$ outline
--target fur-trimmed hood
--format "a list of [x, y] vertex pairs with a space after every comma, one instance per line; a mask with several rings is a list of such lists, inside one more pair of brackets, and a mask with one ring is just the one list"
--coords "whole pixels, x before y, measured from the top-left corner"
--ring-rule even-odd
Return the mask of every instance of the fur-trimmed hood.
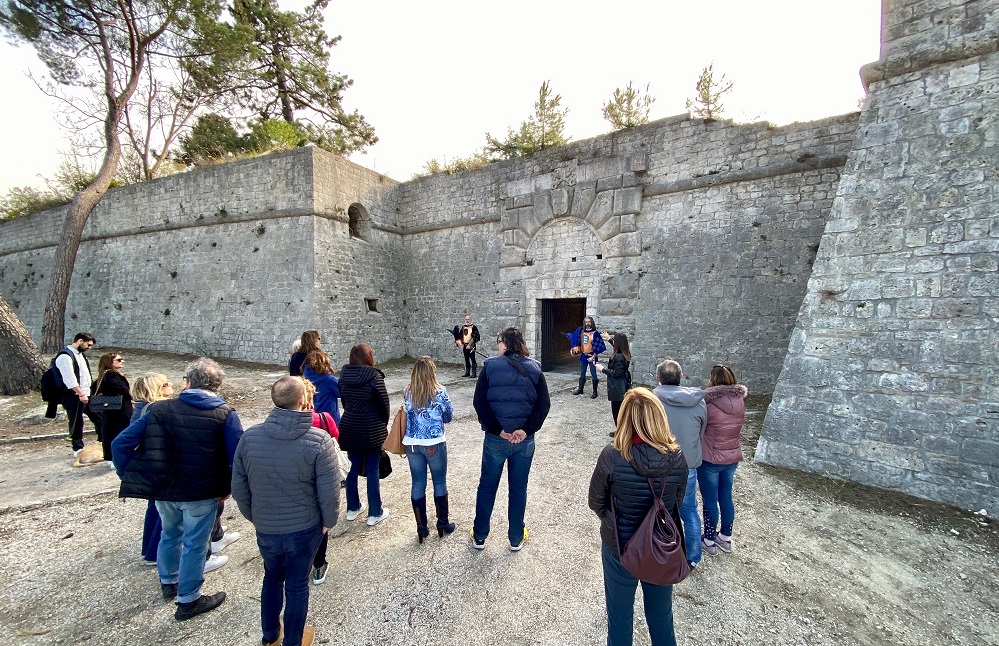
[[710, 402], [715, 399], [726, 396], [730, 396], [742, 398], [746, 398], [748, 394], [748, 388], [740, 383], [733, 385], [721, 385], [709, 387], [704, 390], [704, 399], [706, 403]]

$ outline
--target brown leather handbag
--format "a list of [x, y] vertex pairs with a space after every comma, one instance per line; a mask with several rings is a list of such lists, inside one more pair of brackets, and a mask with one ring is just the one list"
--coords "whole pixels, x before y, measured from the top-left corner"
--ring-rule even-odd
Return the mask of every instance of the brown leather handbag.
[[391, 427], [383, 444], [383, 450], [393, 453], [400, 456], [405, 455], [405, 449], [402, 441], [406, 431], [406, 426], [407, 414], [403, 406], [400, 406], [395, 416]]
[[618, 533], [616, 509], [611, 495], [611, 501], [615, 534], [622, 566], [639, 580], [657, 585], [673, 585], [682, 581], [688, 576], [690, 569], [684, 549], [682, 533], [677, 527], [662, 499], [666, 484], [666, 479], [662, 478], [662, 489], [657, 496], [652, 479], [647, 479], [653, 495], [653, 502], [644, 519], [626, 546], [622, 547]]

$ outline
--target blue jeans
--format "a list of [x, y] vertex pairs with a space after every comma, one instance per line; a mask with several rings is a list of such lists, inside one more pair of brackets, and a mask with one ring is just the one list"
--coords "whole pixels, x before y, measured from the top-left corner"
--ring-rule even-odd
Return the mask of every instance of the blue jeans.
[[[607, 646], [631, 646], [633, 640], [635, 595], [639, 581], [628, 572], [621, 564], [616, 550], [603, 546], [601, 552], [608, 623]], [[641, 582], [643, 593], [645, 614], [652, 646], [676, 646], [672, 605], [672, 586], [662, 586]]]
[[687, 559], [691, 563], [696, 565], [700, 562], [702, 557], [700, 516], [697, 507], [697, 469], [689, 469], [684, 498], [680, 510], [680, 514], [683, 526]]
[[204, 581], [203, 574], [206, 557], [210, 547], [210, 539], [216, 516], [218, 500], [214, 499], [186, 502], [156, 501], [155, 505], [162, 522], [161, 538], [157, 552], [157, 569], [161, 583], [178, 585], [177, 603], [189, 603], [195, 601], [201, 596], [200, 591]]
[[727, 536], [732, 536], [735, 512], [734, 502], [732, 494], [734, 477], [738, 464], [717, 465], [704, 460], [697, 470], [697, 476], [702, 499], [702, 504], [704, 527], [703, 535], [706, 540], [715, 540], [719, 527], [719, 506], [721, 524], [719, 532]]
[[505, 461], [507, 465], [509, 490], [508, 517], [509, 526], [508, 535], [511, 545], [518, 545], [522, 542], [525, 527], [524, 518], [526, 509], [528, 478], [535, 451], [535, 444], [533, 434], [518, 444], [511, 443], [495, 435], [486, 433], [484, 438], [480, 478], [476, 498], [476, 511], [473, 526], [473, 532], [476, 539], [485, 540], [490, 533], [490, 521]]
[[297, 646], [301, 644], [308, 609], [309, 593], [309, 581], [314, 557], [323, 536], [321, 524], [311, 528], [286, 534], [267, 534], [257, 533], [257, 542], [264, 566], [264, 576], [261, 594], [261, 622], [264, 641], [271, 642], [277, 639], [280, 629], [280, 614], [284, 604], [284, 646]]
[[591, 376], [594, 383], [598, 383], [598, 378], [596, 369], [595, 362], [590, 362], [584, 359], [581, 359], [580, 364], [580, 371], [579, 378], [584, 380], [586, 376], [587, 366], [589, 366]]
[[360, 467], [363, 460], [366, 472], [368, 512], [369, 516], [381, 516], [383, 512], [380, 494], [379, 463], [381, 451], [367, 452], [348, 451], [347, 454], [350, 461], [350, 468], [346, 479], [347, 499], [347, 511], [359, 511], [361, 507], [358, 486], [358, 482]]
[[447, 466], [447, 450], [446, 441], [432, 446], [414, 445], [405, 445], [412, 481], [411, 499], [416, 500], [426, 497], [427, 475], [428, 466], [433, 483], [435, 497], [445, 496], [448, 492], [446, 484]]

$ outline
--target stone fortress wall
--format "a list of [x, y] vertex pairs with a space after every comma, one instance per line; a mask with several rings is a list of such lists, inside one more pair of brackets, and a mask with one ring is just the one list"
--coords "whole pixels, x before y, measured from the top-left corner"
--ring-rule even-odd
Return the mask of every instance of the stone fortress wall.
[[869, 94], [822, 241], [757, 451], [759, 460], [825, 474], [995, 513], [999, 510], [999, 167], [999, 0], [960, 2], [943, 0], [885, 1], [881, 59], [863, 70]]
[[[491, 353], [491, 335], [510, 324], [522, 327], [535, 354], [546, 340], [542, 311], [545, 301], [583, 298], [601, 328], [628, 332], [635, 352], [635, 380], [650, 383], [659, 357], [677, 356], [693, 383], [703, 383], [712, 363], [730, 363], [754, 393], [776, 392], [757, 457], [971, 507], [995, 501], [995, 335], [995, 104], [983, 109], [986, 95], [995, 96], [995, 0], [959, 3], [886, 1], [883, 60], [866, 71], [873, 84], [865, 112], [779, 128], [674, 117], [453, 176], [441, 175], [400, 183], [312, 147], [185, 173], [109, 192], [85, 229], [67, 314], [67, 332], [89, 328], [104, 345], [183, 351], [257, 361], [284, 362], [291, 342], [304, 329], [317, 328], [337, 364], [356, 341], [371, 342], [378, 361], [406, 355], [461, 361], [444, 331], [472, 313]], [[58, 210], [0, 225], [0, 290], [31, 330], [39, 332], [48, 274], [63, 211]], [[921, 422], [930, 420], [941, 454], [929, 460]], [[942, 408], [959, 414], [945, 423]], [[944, 62], [912, 67], [915, 60]]]

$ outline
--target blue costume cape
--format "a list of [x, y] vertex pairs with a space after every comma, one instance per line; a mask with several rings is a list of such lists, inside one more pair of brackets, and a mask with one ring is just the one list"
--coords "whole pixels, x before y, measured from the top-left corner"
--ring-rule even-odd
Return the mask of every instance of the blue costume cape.
[[[602, 337], [598, 330], [594, 329], [593, 333], [593, 351], [592, 355], [580, 354], [580, 362], [588, 361], [590, 356], [594, 357], [594, 361], [598, 355], [606, 351], [606, 347]], [[562, 333], [569, 338], [571, 347], [577, 347], [581, 345], [580, 341], [583, 331], [583, 327], [581, 326], [571, 333]]]

